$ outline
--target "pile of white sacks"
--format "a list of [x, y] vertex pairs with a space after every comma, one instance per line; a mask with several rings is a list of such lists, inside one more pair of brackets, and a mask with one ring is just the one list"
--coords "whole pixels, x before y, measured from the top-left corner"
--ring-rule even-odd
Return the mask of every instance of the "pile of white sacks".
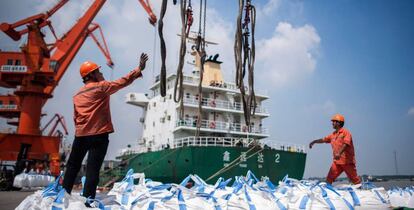
[[[387, 191], [383, 188], [379, 188], [366, 183], [360, 186], [348, 185], [334, 187], [322, 182], [304, 180], [300, 181], [286, 177], [276, 186], [267, 179], [259, 180], [249, 171], [246, 176], [236, 177], [230, 186], [231, 179], [225, 180], [220, 177], [214, 185], [209, 185], [196, 175], [190, 175], [179, 184], [165, 184], [145, 179], [144, 174], [134, 173], [131, 169], [122, 181], [115, 184], [111, 191], [106, 195], [97, 196], [97, 200], [87, 199], [76, 193], [68, 194], [59, 184], [59, 179], [51, 185], [27, 197], [16, 209], [39, 209], [68, 210], [91, 209], [84, 206], [84, 202], [89, 202], [98, 209], [109, 210], [144, 209], [148, 210], [159, 209], [177, 209], [181, 210], [200, 209], [222, 210], [226, 209], [251, 210], [259, 209], [339, 209], [390, 209], [398, 207], [407, 207], [414, 208], [414, 188], [394, 189]], [[185, 186], [191, 181], [194, 185], [189, 189]], [[139, 179], [138, 184], [134, 184], [134, 179]]]
[[13, 182], [13, 186], [19, 188], [30, 188], [43, 187], [47, 186], [55, 181], [55, 177], [45, 174], [39, 174], [32, 171], [28, 172], [30, 173], [23, 172], [19, 174], [15, 177]]

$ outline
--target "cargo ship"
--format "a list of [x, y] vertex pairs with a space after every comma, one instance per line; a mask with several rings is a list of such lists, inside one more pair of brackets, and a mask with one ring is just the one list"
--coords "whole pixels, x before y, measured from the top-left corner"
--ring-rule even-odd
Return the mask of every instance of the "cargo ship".
[[[204, 64], [204, 71], [202, 85], [202, 98], [198, 94], [198, 88], [200, 77], [200, 61], [196, 51], [189, 52], [194, 61], [187, 62], [184, 70], [183, 85], [184, 92], [183, 96], [184, 118], [179, 118], [180, 104], [174, 101], [174, 89], [177, 74], [171, 74], [167, 76], [165, 97], [160, 96], [160, 84], [159, 77], [155, 77], [149, 93], [127, 93], [125, 102], [143, 109], [143, 116], [139, 120], [143, 128], [142, 137], [138, 139], [137, 145], [121, 150], [118, 158], [123, 160], [128, 168], [132, 168], [136, 172], [144, 172], [147, 178], [165, 183], [178, 183], [190, 174], [196, 174], [211, 184], [220, 177], [227, 178], [245, 174], [249, 170], [259, 177], [267, 177], [272, 181], [279, 181], [286, 175], [293, 178], [302, 179], [306, 161], [306, 151], [303, 145], [277, 142], [270, 139], [269, 131], [261, 122], [270, 115], [262, 103], [269, 98], [266, 94], [260, 91], [256, 93], [257, 107], [249, 126], [245, 124], [241, 93], [234, 83], [224, 81], [221, 66], [222, 62], [218, 60], [218, 54], [209, 57]], [[202, 100], [201, 124], [198, 137], [196, 135], [199, 100]]]

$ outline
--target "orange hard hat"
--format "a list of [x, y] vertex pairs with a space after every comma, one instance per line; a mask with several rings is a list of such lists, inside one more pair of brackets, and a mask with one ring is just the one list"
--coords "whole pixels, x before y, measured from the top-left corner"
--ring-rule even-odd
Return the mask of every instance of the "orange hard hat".
[[83, 63], [80, 68], [80, 74], [82, 78], [84, 77], [93, 71], [98, 69], [101, 67], [99, 66], [95, 63], [90, 61], [87, 61]]
[[344, 116], [340, 114], [335, 114], [331, 119], [331, 121], [336, 121], [345, 122]]

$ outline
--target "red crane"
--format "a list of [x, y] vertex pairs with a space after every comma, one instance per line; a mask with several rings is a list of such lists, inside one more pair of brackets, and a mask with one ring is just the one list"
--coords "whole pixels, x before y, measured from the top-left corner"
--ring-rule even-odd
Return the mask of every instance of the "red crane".
[[[57, 37], [51, 22], [49, 18], [69, 1], [67, 0], [60, 0], [53, 8], [46, 12], [29, 17], [12, 24], [2, 23], [0, 29], [16, 42], [27, 33], [27, 43], [22, 47], [20, 52], [0, 51], [0, 86], [8, 88], [15, 88], [14, 94], [0, 96], [0, 117], [19, 119], [16, 133], [0, 133], [0, 160], [17, 160], [21, 155], [21, 151], [27, 151], [27, 159], [44, 159], [46, 154], [50, 157], [57, 157], [59, 152], [60, 137], [42, 135], [40, 128], [40, 123], [42, 108], [48, 99], [52, 97], [52, 93], [88, 36], [93, 38], [106, 58], [109, 66], [113, 65], [106, 43], [102, 46], [92, 32], [98, 29], [102, 37], [102, 32], [98, 24], [92, 23], [92, 21], [107, 0], [95, 0], [75, 25], [60, 38]], [[148, 0], [138, 0], [149, 15], [150, 22], [154, 25], [157, 20], [150, 7]], [[47, 25], [56, 39], [55, 43], [47, 44], [44, 39], [45, 35], [40, 30]], [[17, 28], [27, 26], [21, 30]]]

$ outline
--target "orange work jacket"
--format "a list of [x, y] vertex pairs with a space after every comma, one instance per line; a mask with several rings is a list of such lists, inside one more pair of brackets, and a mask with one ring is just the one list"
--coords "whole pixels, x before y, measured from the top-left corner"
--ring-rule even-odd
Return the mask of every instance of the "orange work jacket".
[[[350, 132], [346, 129], [342, 128], [337, 131], [335, 131], [331, 134], [323, 138], [324, 143], [330, 143], [332, 147], [333, 157], [333, 159], [334, 163], [339, 164], [354, 164], [356, 163], [355, 159], [354, 144], [353, 146], [352, 136]], [[340, 150], [343, 144], [346, 144], [347, 146], [342, 154], [338, 160], [335, 159], [335, 154], [339, 153]]]
[[82, 136], [87, 136], [114, 132], [114, 131], [111, 119], [110, 106], [110, 95], [132, 83], [135, 79], [141, 76], [141, 71], [132, 71], [125, 76], [115, 81], [104, 81], [88, 83], [83, 86], [73, 97], [74, 110], [75, 136], [79, 137]]

